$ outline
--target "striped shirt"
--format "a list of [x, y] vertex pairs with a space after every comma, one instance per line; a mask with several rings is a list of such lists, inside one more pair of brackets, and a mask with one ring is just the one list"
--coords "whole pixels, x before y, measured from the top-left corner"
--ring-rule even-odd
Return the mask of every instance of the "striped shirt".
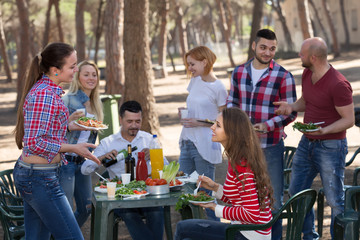
[[[60, 96], [64, 93], [61, 87], [57, 85], [44, 74], [43, 77], [36, 82], [27, 95], [23, 105], [24, 123], [24, 135], [23, 139], [24, 147], [23, 151], [26, 156], [36, 155], [45, 158], [50, 163], [59, 152], [62, 143], [66, 143], [66, 131], [69, 115], [68, 110]], [[62, 153], [61, 155], [63, 162], [67, 163]]]
[[[215, 212], [216, 216], [227, 219], [232, 221], [232, 224], [264, 224], [270, 221], [272, 217], [269, 198], [266, 198], [266, 206], [264, 210], [260, 209], [257, 192], [256, 185], [254, 178], [254, 174], [249, 168], [237, 165], [238, 176], [239, 180], [237, 178], [229, 162], [227, 176], [223, 187], [220, 184], [218, 191], [215, 193], [215, 197], [220, 199], [224, 202], [229, 204], [232, 206], [224, 206], [216, 205]], [[271, 227], [265, 230], [249, 231], [241, 231], [242, 234], [249, 239], [271, 239]]]
[[254, 88], [252, 83], [251, 72], [251, 63], [253, 59], [239, 66], [234, 69], [231, 80], [231, 86], [227, 102], [227, 107], [238, 107], [247, 113], [252, 123], [265, 123], [267, 126], [268, 134], [260, 134], [261, 147], [264, 148], [278, 144], [281, 139], [286, 136], [284, 132], [284, 127], [296, 119], [296, 112], [294, 112], [288, 116], [281, 115], [279, 116], [275, 114], [276, 107], [272, 102], [281, 101], [285, 101], [289, 103], [292, 103], [296, 101], [296, 95], [295, 82], [292, 74], [279, 65], [273, 59], [270, 63], [268, 68], [259, 79]]

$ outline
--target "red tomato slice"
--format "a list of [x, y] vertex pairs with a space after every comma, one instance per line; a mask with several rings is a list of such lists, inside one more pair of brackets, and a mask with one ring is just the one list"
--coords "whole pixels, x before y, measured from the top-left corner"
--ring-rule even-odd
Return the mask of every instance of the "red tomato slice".
[[107, 186], [105, 185], [100, 185], [100, 188], [107, 188]]
[[136, 194], [140, 194], [142, 193], [137, 190], [132, 191]]

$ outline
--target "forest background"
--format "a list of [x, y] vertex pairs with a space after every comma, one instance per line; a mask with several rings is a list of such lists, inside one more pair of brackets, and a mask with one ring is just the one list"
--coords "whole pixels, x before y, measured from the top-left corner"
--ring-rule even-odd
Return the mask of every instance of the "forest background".
[[[360, 107], [359, 54], [360, 38], [354, 37], [353, 33], [360, 30], [354, 29], [353, 10], [360, 11], [360, 3], [355, 0], [190, 0], [0, 0], [0, 121], [0, 171], [12, 165], [19, 154], [11, 132], [15, 123], [15, 114], [24, 84], [24, 78], [29, 61], [50, 42], [61, 41], [75, 46], [78, 54], [78, 61], [89, 59], [97, 63], [101, 71], [102, 94], [121, 94], [120, 103], [130, 99], [139, 101], [144, 108], [143, 130], [162, 135], [165, 154], [172, 160], [177, 160], [179, 152], [177, 142], [181, 129], [177, 117], [177, 107], [184, 106], [187, 93], [186, 88], [188, 80], [184, 70], [183, 56], [186, 51], [198, 45], [205, 45], [211, 48], [218, 57], [215, 67], [216, 74], [229, 90], [229, 74], [233, 67], [244, 62], [254, 55], [249, 47], [258, 29], [265, 27], [275, 30], [280, 44], [275, 58], [294, 74], [296, 80], [298, 96], [302, 95], [300, 85], [302, 67], [298, 58], [299, 44], [308, 37], [321, 36], [326, 40], [330, 51], [329, 59], [351, 82], [354, 92], [354, 101], [356, 106]], [[360, 145], [358, 139], [358, 129], [354, 127], [349, 132], [351, 152]], [[287, 145], [297, 146], [300, 134], [290, 130]], [[296, 24], [300, 34], [293, 33]], [[221, 171], [227, 170], [219, 166], [217, 174]], [[339, 14], [335, 19], [335, 9]], [[355, 23], [360, 25], [357, 17]]]

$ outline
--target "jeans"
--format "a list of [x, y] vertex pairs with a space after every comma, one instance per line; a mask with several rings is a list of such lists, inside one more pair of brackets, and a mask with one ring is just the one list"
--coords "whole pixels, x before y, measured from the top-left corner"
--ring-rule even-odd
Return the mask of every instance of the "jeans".
[[76, 205], [76, 209], [74, 212], [75, 217], [80, 227], [85, 223], [88, 217], [91, 213], [91, 195], [92, 191], [91, 176], [89, 175], [83, 175], [81, 172], [81, 165], [74, 162], [68, 162], [68, 165], [63, 165], [60, 169], [60, 184], [63, 189], [72, 209], [74, 209], [73, 199], [74, 197]]
[[[327, 202], [331, 208], [331, 225], [330, 229], [333, 238], [333, 225], [334, 217], [344, 211], [344, 181], [345, 159], [347, 152], [347, 143], [346, 139], [337, 140], [309, 141], [309, 139], [303, 136], [299, 144], [293, 160], [291, 178], [289, 191], [291, 195], [293, 195], [305, 189], [311, 188], [314, 179], [319, 172]], [[314, 219], [314, 212], [313, 210], [306, 215], [303, 229], [304, 239], [311, 239], [318, 238], [318, 235], [315, 230]]]
[[[189, 220], [184, 220], [177, 223], [175, 235], [175, 240], [189, 239], [193, 239], [193, 240], [197, 239], [202, 240], [202, 239], [221, 240], [225, 239], [226, 233], [226, 229], [229, 225], [228, 223], [224, 223], [210, 220], [196, 219], [187, 219]], [[247, 240], [239, 231], [235, 237], [236, 240]]]
[[48, 240], [51, 233], [55, 239], [84, 239], [75, 218], [71, 208], [59, 183], [58, 169], [50, 170], [36, 170], [23, 167], [16, 163], [13, 174], [15, 184], [20, 193], [23, 198], [24, 202], [25, 232], [26, 239]]
[[[145, 239], [150, 240], [163, 240], [164, 224], [164, 211], [162, 207], [151, 207], [147, 208], [142, 208], [120, 209], [114, 209], [114, 215], [120, 216], [125, 223], [131, 236], [133, 240], [141, 240]], [[143, 215], [145, 218], [145, 224], [142, 219]]]
[[[268, 173], [272, 184], [273, 190], [273, 197], [275, 201], [273, 206], [274, 210], [273, 209], [273, 214], [277, 213], [281, 207], [283, 203], [284, 178], [283, 169], [284, 171], [283, 155], [284, 157], [284, 143], [282, 139], [277, 145], [271, 146], [263, 149], [263, 150], [267, 164]], [[282, 236], [282, 219], [278, 219], [272, 227], [272, 240], [280, 240]]]
[[[183, 140], [181, 146], [181, 151], [179, 159], [180, 168], [179, 170], [185, 173], [190, 174], [196, 170], [199, 175], [203, 174], [213, 180], [215, 179], [215, 166], [211, 163], [202, 158], [195, 145], [192, 141], [187, 140]], [[217, 221], [220, 221], [220, 219], [216, 217], [214, 211], [206, 208], [206, 212], [209, 219]], [[207, 194], [211, 195], [212, 191], [202, 188], [198, 189], [207, 192]]]

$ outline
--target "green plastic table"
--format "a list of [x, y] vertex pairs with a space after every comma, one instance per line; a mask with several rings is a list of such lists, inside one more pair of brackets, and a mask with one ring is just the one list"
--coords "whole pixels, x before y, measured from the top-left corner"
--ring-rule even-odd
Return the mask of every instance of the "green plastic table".
[[[94, 192], [92, 196], [91, 232], [91, 240], [113, 240], [112, 231], [114, 217], [113, 210], [117, 208], [137, 208], [150, 207], [163, 206], [164, 208], [165, 231], [168, 240], [172, 240], [173, 236], [171, 226], [170, 206], [174, 206], [178, 200], [179, 196], [184, 193], [192, 193], [195, 187], [196, 186], [190, 183], [183, 185], [181, 191], [171, 192], [167, 194], [157, 195], [148, 195], [139, 199], [130, 199], [126, 200], [118, 199], [112, 200], [108, 199], [106, 194]], [[192, 208], [194, 218], [200, 218], [201, 214], [202, 214], [200, 208]]]

